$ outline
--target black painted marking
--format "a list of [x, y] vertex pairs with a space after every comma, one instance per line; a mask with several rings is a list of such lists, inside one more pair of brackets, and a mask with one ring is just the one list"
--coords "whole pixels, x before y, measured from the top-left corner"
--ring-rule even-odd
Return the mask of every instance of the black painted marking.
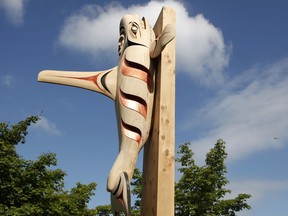
[[106, 76], [112, 71], [110, 71], [106, 73], [101, 77], [101, 83], [102, 85], [105, 89], [107, 91], [111, 94], [111, 93], [106, 84]]
[[128, 46], [139, 45], [139, 46], [148, 47], [146, 45], [133, 42], [128, 39], [127, 40], [127, 46], [130, 47]]
[[130, 61], [126, 58], [126, 55], [125, 57], [126, 65], [130, 67], [135, 68], [147, 73], [149, 76], [150, 74], [150, 72], [148, 68], [147, 68], [143, 65], [139, 63]]
[[145, 109], [147, 109], [147, 105], [146, 101], [142, 98], [138, 96], [130, 94], [123, 92], [120, 88], [120, 94], [121, 94], [123, 98], [130, 100], [135, 101], [139, 103], [145, 107]]
[[117, 188], [113, 194], [114, 197], [117, 193], [119, 189], [121, 182], [121, 178], [120, 176], [119, 182]]
[[127, 124], [121, 119], [123, 127], [128, 130], [133, 132], [139, 134], [140, 137], [142, 137], [142, 134], [140, 129], [134, 126]]

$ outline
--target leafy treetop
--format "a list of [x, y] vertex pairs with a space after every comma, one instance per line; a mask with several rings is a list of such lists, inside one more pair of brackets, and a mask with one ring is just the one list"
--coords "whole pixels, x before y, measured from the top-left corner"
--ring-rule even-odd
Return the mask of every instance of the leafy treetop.
[[27, 130], [30, 125], [37, 122], [40, 118], [37, 116], [31, 116], [15, 125], [10, 125], [6, 123], [0, 123], [0, 215], [11, 216], [39, 216], [43, 215], [48, 216], [92, 216], [97, 213], [97, 209], [88, 209], [87, 205], [93, 192], [96, 188], [96, 183], [91, 183], [87, 185], [77, 183], [76, 186], [69, 191], [64, 191], [64, 180], [65, 172], [60, 169], [51, 170], [50, 167], [57, 165], [56, 155], [51, 153], [41, 154], [36, 161], [26, 160], [17, 154], [15, 146], [20, 143], [24, 144], [26, 135], [28, 134]]

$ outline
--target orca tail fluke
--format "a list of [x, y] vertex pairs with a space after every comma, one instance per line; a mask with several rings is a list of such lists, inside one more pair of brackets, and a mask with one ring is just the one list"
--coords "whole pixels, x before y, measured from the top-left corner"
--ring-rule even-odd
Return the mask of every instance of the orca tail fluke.
[[124, 212], [125, 216], [131, 216], [131, 207], [130, 188], [130, 184], [127, 173], [126, 172], [122, 172], [120, 177], [118, 186], [115, 191], [111, 192], [111, 203], [113, 215], [116, 216], [120, 215], [121, 212]]

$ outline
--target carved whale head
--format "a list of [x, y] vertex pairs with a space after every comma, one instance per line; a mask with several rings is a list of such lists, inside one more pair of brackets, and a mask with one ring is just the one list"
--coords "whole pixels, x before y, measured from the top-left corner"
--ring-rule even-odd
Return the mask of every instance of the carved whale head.
[[138, 15], [134, 14], [136, 15], [126, 15], [121, 19], [120, 23], [119, 32], [120, 30], [120, 35], [118, 43], [118, 53], [120, 57], [121, 57], [127, 47], [135, 45], [138, 45], [146, 47], [149, 49], [151, 42], [155, 40], [155, 35], [149, 23], [145, 18], [139, 19]]

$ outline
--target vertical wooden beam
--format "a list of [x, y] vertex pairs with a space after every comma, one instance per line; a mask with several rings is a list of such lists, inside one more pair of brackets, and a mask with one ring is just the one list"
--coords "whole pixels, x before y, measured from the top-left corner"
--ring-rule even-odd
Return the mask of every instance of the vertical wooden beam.
[[[175, 144], [175, 39], [173, 39], [165, 48], [159, 58], [156, 79], [156, 86], [154, 112], [154, 117], [152, 123], [152, 131], [150, 143], [147, 143], [144, 148], [143, 177], [142, 206], [142, 216], [170, 216], [174, 215], [174, 166]], [[161, 33], [162, 29], [168, 24], [175, 26], [175, 12], [172, 8], [163, 7], [154, 28], [157, 37]]]

